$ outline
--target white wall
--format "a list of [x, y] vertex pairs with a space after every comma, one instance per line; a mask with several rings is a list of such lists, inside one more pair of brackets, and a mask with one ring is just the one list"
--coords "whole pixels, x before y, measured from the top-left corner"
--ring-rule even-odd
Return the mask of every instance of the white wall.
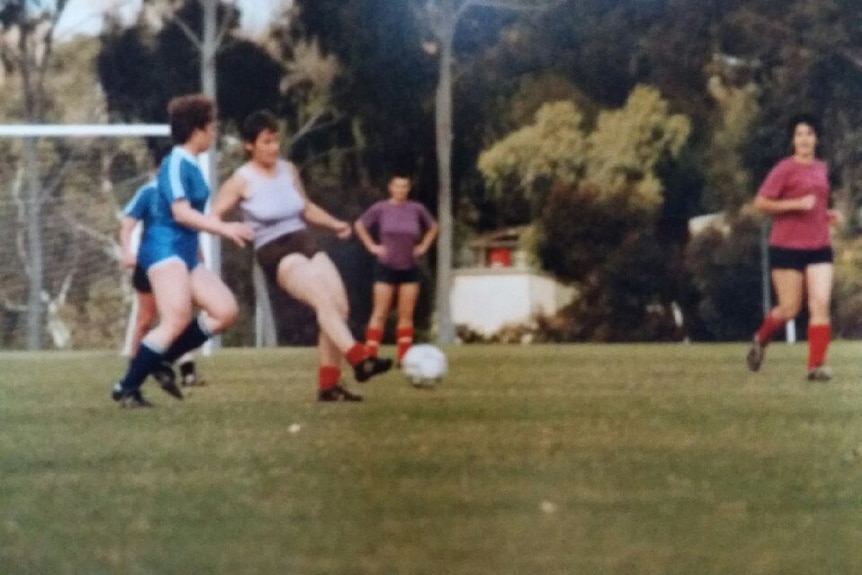
[[456, 325], [467, 325], [473, 330], [487, 336], [496, 333], [504, 325], [528, 322], [536, 313], [551, 315], [571, 301], [574, 295], [574, 290], [558, 283], [550, 277], [524, 269], [510, 268], [455, 269], [450, 297], [453, 320]]

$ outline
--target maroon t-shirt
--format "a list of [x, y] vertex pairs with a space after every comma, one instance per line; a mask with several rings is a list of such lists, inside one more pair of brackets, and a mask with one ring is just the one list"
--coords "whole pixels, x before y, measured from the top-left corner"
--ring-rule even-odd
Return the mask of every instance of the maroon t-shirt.
[[403, 270], [410, 269], [418, 265], [412, 251], [414, 247], [421, 239], [425, 233], [436, 221], [421, 203], [410, 200], [400, 204], [384, 199], [372, 205], [359, 219], [365, 228], [377, 236], [379, 243], [386, 248], [385, 256], [378, 258], [381, 264], [392, 269]]
[[758, 196], [773, 200], [794, 199], [813, 193], [816, 197], [815, 206], [809, 211], [792, 211], [772, 216], [773, 223], [770, 239], [770, 246], [793, 249], [818, 249], [830, 246], [828, 207], [829, 187], [827, 168], [825, 162], [818, 160], [808, 163], [800, 162], [792, 158], [784, 158], [769, 173], [758, 191]]

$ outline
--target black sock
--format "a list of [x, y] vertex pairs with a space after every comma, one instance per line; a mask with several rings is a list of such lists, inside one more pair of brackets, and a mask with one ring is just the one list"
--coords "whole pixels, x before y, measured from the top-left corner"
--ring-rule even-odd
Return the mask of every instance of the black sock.
[[163, 360], [171, 364], [187, 352], [198, 348], [210, 338], [211, 334], [202, 327], [200, 318], [195, 318], [176, 339], [165, 352]]
[[163, 360], [163, 354], [142, 342], [135, 356], [131, 360], [127, 372], [120, 382], [122, 389], [129, 391], [134, 391], [140, 388], [144, 381], [156, 365]]

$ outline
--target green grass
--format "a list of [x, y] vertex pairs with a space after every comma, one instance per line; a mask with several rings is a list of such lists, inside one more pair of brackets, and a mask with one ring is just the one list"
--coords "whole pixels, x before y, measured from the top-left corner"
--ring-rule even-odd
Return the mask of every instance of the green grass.
[[329, 405], [315, 403], [315, 352], [309, 349], [225, 350], [201, 361], [200, 371], [211, 383], [178, 403], [147, 383], [144, 391], [158, 406], [152, 410], [120, 410], [108, 398], [109, 385], [125, 364], [113, 353], [0, 353], [0, 574], [78, 574], [512, 574], [862, 574], [862, 373], [858, 343], [840, 342], [829, 353], [838, 378], [829, 385], [804, 380], [805, 346], [773, 345], [761, 373], [751, 375], [744, 366], [745, 345], [498, 346], [449, 348], [451, 373], [437, 390], [414, 390], [396, 373], [365, 385], [366, 403]]

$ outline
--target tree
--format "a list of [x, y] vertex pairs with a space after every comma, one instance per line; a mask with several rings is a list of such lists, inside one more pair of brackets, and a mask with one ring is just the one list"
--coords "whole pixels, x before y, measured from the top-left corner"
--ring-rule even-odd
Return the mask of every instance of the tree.
[[[657, 237], [655, 225], [663, 199], [663, 186], [656, 173], [657, 166], [666, 158], [678, 157], [691, 131], [687, 117], [669, 113], [669, 105], [654, 88], [637, 86], [621, 109], [600, 111], [593, 130], [587, 133], [580, 110], [571, 100], [547, 104], [538, 110], [534, 122], [507, 136], [482, 154], [479, 166], [489, 186], [502, 194], [527, 194], [533, 196], [538, 254], [542, 267], [564, 281], [576, 283], [581, 293], [581, 305], [572, 310], [581, 326], [572, 330], [571, 337], [610, 339], [634, 337], [648, 319], [648, 308], [652, 303], [668, 307], [674, 297], [663, 272], [671, 260]], [[631, 261], [650, 262], [637, 268]]]

